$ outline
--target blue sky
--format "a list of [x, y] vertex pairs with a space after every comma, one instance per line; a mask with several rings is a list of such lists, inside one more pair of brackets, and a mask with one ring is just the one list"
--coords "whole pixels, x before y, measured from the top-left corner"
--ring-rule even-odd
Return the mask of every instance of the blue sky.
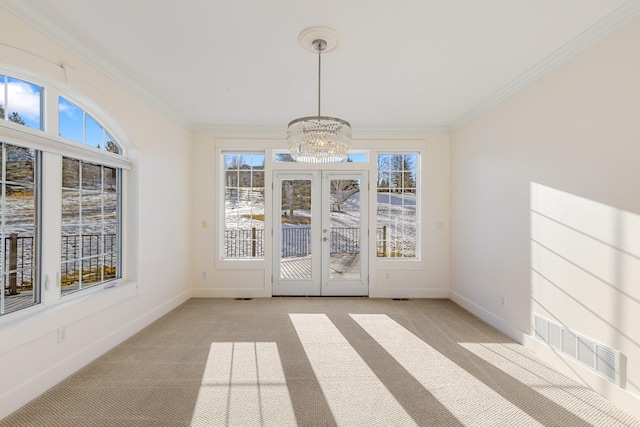
[[83, 142], [84, 139], [83, 134], [83, 129], [84, 111], [64, 98], [60, 97], [59, 100], [59, 135], [75, 141]]
[[[18, 113], [27, 126], [31, 128], [42, 130], [42, 88], [34, 84], [12, 77], [0, 75], [0, 88], [2, 88], [0, 99], [0, 103], [4, 108], [8, 115], [14, 112]], [[95, 147], [105, 148], [103, 140], [104, 136], [104, 128], [93, 119], [80, 108], [66, 99], [59, 97], [59, 132], [60, 136]], [[86, 121], [86, 136], [85, 133], [85, 119]]]
[[3, 89], [0, 101], [8, 115], [14, 112], [18, 113], [28, 127], [36, 129], [41, 129], [41, 100], [42, 88], [36, 85], [14, 78], [2, 75], [0, 77]]

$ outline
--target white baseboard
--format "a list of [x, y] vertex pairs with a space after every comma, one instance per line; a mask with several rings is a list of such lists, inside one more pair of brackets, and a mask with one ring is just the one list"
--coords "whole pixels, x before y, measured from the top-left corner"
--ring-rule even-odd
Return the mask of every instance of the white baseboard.
[[[449, 298], [449, 289], [401, 289], [395, 288], [381, 289], [377, 288], [370, 296], [372, 298], [423, 298], [444, 299]], [[269, 297], [272, 295], [265, 295], [265, 290], [258, 288], [209, 288], [205, 289], [194, 289], [191, 295], [195, 298], [258, 298]]]
[[0, 419], [5, 417], [94, 360], [170, 311], [191, 298], [191, 289], [180, 294], [132, 320], [125, 325], [89, 344], [78, 351], [61, 360], [34, 376], [26, 380], [19, 386], [4, 392], [0, 397]]
[[202, 289], [193, 289], [192, 294], [193, 298], [262, 298], [266, 296], [268, 297], [271, 295], [265, 295], [265, 290], [261, 288], [208, 288]]
[[421, 298], [444, 299], [449, 298], [449, 289], [414, 289], [392, 288], [377, 288], [371, 296], [373, 298]]
[[505, 334], [514, 340], [519, 343], [523, 342], [525, 333], [517, 328], [513, 327], [510, 323], [498, 316], [457, 293], [453, 291], [449, 291], [449, 298], [456, 303], [465, 309]]
[[122, 340], [120, 342], [138, 332], [180, 305], [192, 298], [192, 290], [186, 290], [159, 306], [143, 314], [118, 330], [127, 332], [127, 336]]

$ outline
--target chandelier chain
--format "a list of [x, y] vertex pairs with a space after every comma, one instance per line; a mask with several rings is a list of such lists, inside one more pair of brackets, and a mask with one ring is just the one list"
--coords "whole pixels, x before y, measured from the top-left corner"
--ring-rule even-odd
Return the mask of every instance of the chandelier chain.
[[326, 49], [327, 45], [326, 41], [322, 39], [317, 39], [313, 41], [313, 47], [318, 53], [318, 117], [321, 117], [321, 62], [322, 52]]
[[318, 117], [322, 116], [321, 115], [321, 61], [322, 45], [318, 43], [317, 47], [318, 53]]

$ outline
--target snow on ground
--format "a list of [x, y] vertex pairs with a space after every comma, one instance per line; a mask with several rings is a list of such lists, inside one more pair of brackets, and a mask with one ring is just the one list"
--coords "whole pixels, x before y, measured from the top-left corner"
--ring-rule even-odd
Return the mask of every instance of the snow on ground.
[[[377, 193], [377, 221], [380, 226], [384, 224], [406, 228], [407, 226], [415, 228], [416, 200], [416, 195], [408, 193], [403, 194]], [[264, 215], [264, 209], [248, 200], [238, 200], [233, 203], [226, 201], [226, 229], [237, 229], [264, 228], [264, 221], [251, 220], [252, 215]], [[337, 227], [359, 227], [360, 221], [360, 195], [358, 191], [342, 204], [342, 212], [330, 211], [330, 218], [333, 225]], [[311, 217], [310, 210], [295, 209], [295, 215], [301, 217]], [[300, 227], [300, 225], [284, 223], [282, 227]], [[281, 212], [288, 215], [288, 209]]]
[[[382, 227], [386, 226], [387, 253], [401, 253], [405, 256], [415, 254], [417, 238], [416, 195], [409, 193], [400, 194], [394, 193], [377, 193], [377, 214], [376, 235], [377, 240], [382, 240]], [[237, 200], [232, 203], [227, 200], [226, 205], [227, 220], [225, 228], [229, 230], [234, 229], [249, 229], [253, 228], [264, 229], [264, 222], [260, 220], [251, 220], [252, 215], [260, 215], [264, 219], [264, 211], [256, 208], [255, 198], [253, 204], [247, 196], [245, 200]], [[342, 212], [331, 211], [329, 216], [333, 228], [360, 228], [360, 193], [356, 192], [342, 204]], [[296, 224], [282, 223], [282, 229], [309, 228], [309, 224]], [[311, 217], [310, 210], [295, 209], [296, 217]], [[283, 210], [282, 214], [289, 214], [289, 210]], [[335, 205], [334, 200], [331, 205]]]

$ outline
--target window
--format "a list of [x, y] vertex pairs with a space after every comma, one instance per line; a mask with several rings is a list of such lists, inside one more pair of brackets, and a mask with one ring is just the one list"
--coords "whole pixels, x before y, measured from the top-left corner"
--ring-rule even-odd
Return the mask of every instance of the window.
[[120, 277], [120, 198], [120, 169], [64, 157], [62, 171], [62, 228], [61, 291], [64, 295], [109, 281]]
[[114, 140], [111, 136], [93, 117], [76, 105], [63, 97], [59, 97], [59, 135], [65, 138], [117, 154], [122, 154], [122, 149]]
[[377, 247], [377, 256], [387, 258], [418, 259], [419, 216], [418, 207], [416, 202], [418, 186], [419, 154], [415, 153], [391, 153], [387, 154], [379, 154], [377, 158], [377, 229], [376, 233]]
[[17, 146], [0, 142], [1, 184], [0, 215], [0, 274], [3, 284], [0, 296], [0, 315], [9, 313], [40, 303], [39, 276], [38, 272], [39, 198], [39, 154], [36, 150]]
[[265, 213], [264, 184], [265, 180], [264, 171], [265, 157], [264, 153], [223, 153], [224, 163], [224, 224], [223, 259], [264, 259], [264, 223]]
[[42, 87], [36, 85], [16, 78], [4, 75], [0, 75], [0, 86], [2, 90], [0, 97], [0, 118], [12, 122], [26, 126], [38, 130], [42, 130]]
[[[40, 304], [44, 301], [55, 304], [62, 297], [101, 284], [109, 285], [122, 276], [122, 185], [123, 170], [129, 167], [123, 150], [102, 124], [78, 105], [70, 102], [54, 87], [46, 87], [53, 99], [58, 99], [57, 111], [45, 111], [44, 87], [1, 73], [0, 79], [0, 277], [2, 284], [0, 291], [0, 316], [8, 315]], [[44, 116], [58, 119], [58, 124], [49, 129], [43, 129]], [[45, 266], [60, 265], [60, 272], [43, 270]], [[56, 194], [61, 188], [61, 198], [43, 197], [43, 193]], [[60, 286], [43, 286], [47, 279], [53, 284], [59, 282]], [[28, 127], [42, 132], [20, 131]], [[47, 235], [51, 238], [43, 239], [43, 226]], [[16, 128], [21, 134], [16, 138]]]

